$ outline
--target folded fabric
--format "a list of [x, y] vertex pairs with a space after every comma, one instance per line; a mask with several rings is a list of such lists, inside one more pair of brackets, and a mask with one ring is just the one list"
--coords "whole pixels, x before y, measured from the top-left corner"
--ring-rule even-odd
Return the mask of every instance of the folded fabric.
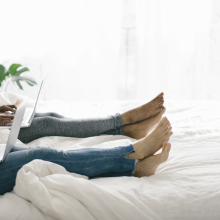
[[[43, 213], [56, 219], [64, 219], [66, 220], [71, 219], [80, 220], [84, 219], [88, 220], [101, 219], [103, 220], [108, 219], [133, 219], [134, 215], [139, 220], [143, 219], [145, 220], [153, 218], [154, 219], [158, 219], [149, 209], [147, 215], [124, 196], [115, 190], [98, 185], [88, 180], [88, 178], [84, 176], [68, 172], [61, 166], [50, 162], [39, 160], [33, 160], [33, 161], [23, 166], [19, 171], [17, 175], [14, 191], [17, 195], [31, 202], [36, 207], [42, 211]], [[150, 213], [154, 216], [149, 217]]]

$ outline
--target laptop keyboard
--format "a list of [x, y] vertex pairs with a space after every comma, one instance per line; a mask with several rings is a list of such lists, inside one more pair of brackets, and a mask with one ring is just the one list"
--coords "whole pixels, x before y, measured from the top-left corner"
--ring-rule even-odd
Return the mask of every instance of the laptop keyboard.
[[[24, 124], [28, 123], [28, 118], [31, 118], [29, 117], [31, 109], [26, 109], [23, 117], [22, 124]], [[8, 124], [3, 125], [5, 126], [12, 126], [12, 123]], [[1, 143], [0, 145], [1, 147]], [[0, 151], [1, 153], [1, 149]]]

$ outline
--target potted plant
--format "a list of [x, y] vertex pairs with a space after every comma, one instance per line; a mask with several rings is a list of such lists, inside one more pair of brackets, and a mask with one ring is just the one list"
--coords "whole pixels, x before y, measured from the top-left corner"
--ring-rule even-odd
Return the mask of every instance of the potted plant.
[[26, 67], [22, 67], [22, 65], [18, 64], [13, 64], [9, 67], [8, 71], [3, 65], [0, 64], [0, 87], [2, 92], [7, 90], [8, 85], [11, 81], [17, 85], [22, 91], [23, 89], [23, 88], [21, 84], [22, 81], [25, 81], [28, 85], [33, 86], [37, 84], [35, 80], [33, 78], [21, 76], [21, 74], [30, 70]]

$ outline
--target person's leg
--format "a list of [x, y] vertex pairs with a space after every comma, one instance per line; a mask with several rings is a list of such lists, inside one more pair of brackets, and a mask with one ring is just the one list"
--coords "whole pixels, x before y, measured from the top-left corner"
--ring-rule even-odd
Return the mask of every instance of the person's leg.
[[[161, 118], [163, 113], [165, 109], [163, 106], [163, 92], [154, 99], [148, 103], [139, 107], [124, 113], [106, 117], [99, 118], [81, 119], [75, 119], [65, 118], [59, 114], [53, 113], [37, 113], [29, 128], [22, 128], [19, 134], [19, 138], [22, 142], [27, 143], [38, 138], [49, 136], [57, 136], [76, 137], [81, 138], [95, 136], [103, 134], [114, 135], [122, 135], [124, 134], [130, 137], [136, 138], [140, 138], [144, 137], [147, 133], [158, 120], [158, 118]], [[146, 131], [141, 134], [137, 135], [133, 131], [141, 130], [138, 127], [142, 129], [144, 125]], [[124, 126], [129, 125], [125, 129], [125, 134], [124, 131]], [[132, 123], [138, 123], [136, 124], [130, 124]]]
[[19, 140], [23, 142], [23, 143], [27, 143], [39, 138], [47, 136], [60, 136], [71, 137], [82, 138], [100, 135], [103, 134], [112, 134], [112, 135], [116, 134], [123, 135], [123, 122], [122, 118], [120, 114], [114, 114], [116, 115], [96, 118], [80, 119], [59, 118], [48, 116], [42, 117], [38, 117], [34, 118], [30, 127], [26, 128], [21, 128], [18, 136]]
[[[124, 125], [133, 124], [147, 119], [151, 117], [156, 115], [162, 111], [164, 106], [163, 107], [164, 99], [164, 93], [159, 94], [159, 95], [149, 102], [144, 104], [144, 105], [138, 107], [125, 112], [121, 114], [122, 120], [123, 118]], [[49, 113], [37, 113], [36, 112], [35, 117], [42, 117], [49, 116], [59, 118], [65, 118], [65, 117], [56, 113], [52, 112], [47, 112]]]
[[18, 170], [24, 165], [35, 159], [39, 159], [52, 162], [60, 165], [64, 167], [67, 171], [76, 173], [90, 177], [90, 178], [107, 173], [114, 173], [118, 172], [118, 176], [132, 175], [135, 168], [136, 159], [128, 159], [122, 156], [135, 152], [133, 145], [128, 145], [130, 146], [111, 148], [112, 149], [98, 148], [88, 148], [76, 150], [64, 151], [60, 151], [47, 147], [26, 148], [28, 149], [21, 148], [16, 150], [16, 148], [11, 152], [8, 155], [2, 163], [0, 163], [0, 195], [1, 195], [12, 190], [15, 184], [15, 181]]
[[166, 142], [164, 142], [162, 148], [162, 152], [158, 154], [147, 157], [145, 159], [141, 160], [140, 161], [136, 163], [135, 170], [133, 174], [133, 175], [137, 177], [150, 176], [155, 174], [156, 170], [160, 164], [165, 162], [168, 158], [171, 147], [171, 144]]
[[149, 118], [140, 122], [138, 122], [134, 124], [125, 125], [123, 128], [124, 128], [124, 135], [128, 136], [135, 139], [139, 139], [143, 138], [152, 131], [152, 130], [160, 121], [162, 117], [165, 112], [165, 107], [163, 107], [162, 111], [161, 111], [156, 115]]
[[147, 135], [143, 138], [135, 142], [133, 145], [135, 149], [135, 152], [130, 154], [128, 156], [124, 156], [127, 158], [134, 159], [141, 159], [154, 155], [162, 146], [164, 142], [168, 142], [170, 138], [173, 133], [172, 131], [172, 127], [169, 121], [166, 117], [163, 117], [160, 121], [158, 125], [156, 127], [151, 133]]
[[[169, 154], [170, 146], [166, 144], [172, 134], [170, 124], [166, 117], [164, 117], [153, 132], [149, 135], [133, 144], [125, 147], [118, 147], [110, 149], [88, 148], [78, 150], [66, 151], [60, 151], [50, 148], [41, 147], [33, 148], [14, 148], [0, 165], [0, 194], [11, 191], [14, 185], [17, 172], [23, 165], [35, 159], [40, 159], [53, 162], [65, 167], [67, 171], [85, 175], [91, 178], [94, 178], [106, 176], [118, 176], [133, 175], [133, 170], [135, 176], [139, 177], [151, 175], [155, 173], [157, 167], [167, 159]], [[162, 147], [163, 143], [164, 143], [162, 154], [152, 155]], [[136, 159], [141, 160], [135, 167]]]
[[123, 118], [124, 124], [133, 124], [147, 119], [159, 113], [163, 108], [164, 98], [164, 94], [162, 93], [149, 102], [143, 105], [125, 112], [121, 114], [122, 118]]
[[29, 148], [30, 147], [26, 147], [14, 146], [10, 152], [10, 153], [13, 152], [25, 150], [28, 150]]
[[[138, 161], [135, 166], [135, 170], [134, 171], [128, 171], [123, 173], [124, 176], [130, 176], [130, 173], [132, 172], [134, 177], [141, 177], [154, 175], [159, 165], [163, 163], [168, 159], [170, 150], [171, 148], [171, 144], [166, 142], [164, 142], [162, 148], [162, 152], [158, 154], [149, 156], [143, 159]], [[109, 177], [117, 177], [121, 174], [117, 172], [113, 172], [111, 173], [106, 173], [95, 176], [92, 178]]]

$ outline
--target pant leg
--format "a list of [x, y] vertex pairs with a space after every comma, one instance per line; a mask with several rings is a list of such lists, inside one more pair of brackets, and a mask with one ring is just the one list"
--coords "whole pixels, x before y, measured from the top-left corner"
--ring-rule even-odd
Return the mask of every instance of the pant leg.
[[82, 138], [100, 135], [103, 134], [113, 134], [113, 135], [117, 134], [122, 135], [123, 133], [123, 122], [122, 118], [120, 114], [116, 114], [116, 115], [104, 117], [97, 118], [79, 119], [59, 118], [50, 116], [39, 117], [35, 117], [32, 122], [31, 126], [27, 128], [21, 128], [18, 137], [23, 143], [27, 143], [39, 138], [47, 136], [56, 136], [73, 137]]
[[88, 176], [90, 178], [102, 176], [104, 174], [118, 173], [118, 176], [131, 175], [135, 168], [136, 159], [129, 159], [122, 157], [135, 151], [133, 145], [128, 145], [130, 146], [111, 148], [113, 149], [97, 148], [88, 148], [76, 150], [64, 151], [59, 151], [55, 149], [47, 147], [26, 148], [16, 148], [11, 151], [2, 163], [0, 163], [0, 195], [1, 195], [12, 190], [15, 184], [15, 181], [18, 170], [24, 165], [30, 162], [35, 159], [39, 159], [52, 162], [60, 165], [64, 167], [67, 171], [76, 173]]
[[47, 112], [45, 113], [35, 113], [34, 118], [39, 117], [44, 117], [48, 116], [58, 118], [65, 118], [65, 117], [57, 113], [53, 112]]
[[[35, 113], [35, 114], [34, 118], [41, 117], [46, 117], [48, 116], [63, 119], [61, 118], [66, 119], [67, 119], [67, 117], [65, 117], [57, 113], [53, 112], [47, 112], [45, 113]], [[119, 134], [123, 134], [123, 130], [122, 127], [118, 127], [115, 129], [113, 129], [106, 132], [103, 134], [115, 135]], [[121, 125], [122, 124], [121, 126], [123, 126], [123, 120], [120, 121], [122, 121]], [[68, 118], [69, 119], [71, 120], [71, 118]]]

